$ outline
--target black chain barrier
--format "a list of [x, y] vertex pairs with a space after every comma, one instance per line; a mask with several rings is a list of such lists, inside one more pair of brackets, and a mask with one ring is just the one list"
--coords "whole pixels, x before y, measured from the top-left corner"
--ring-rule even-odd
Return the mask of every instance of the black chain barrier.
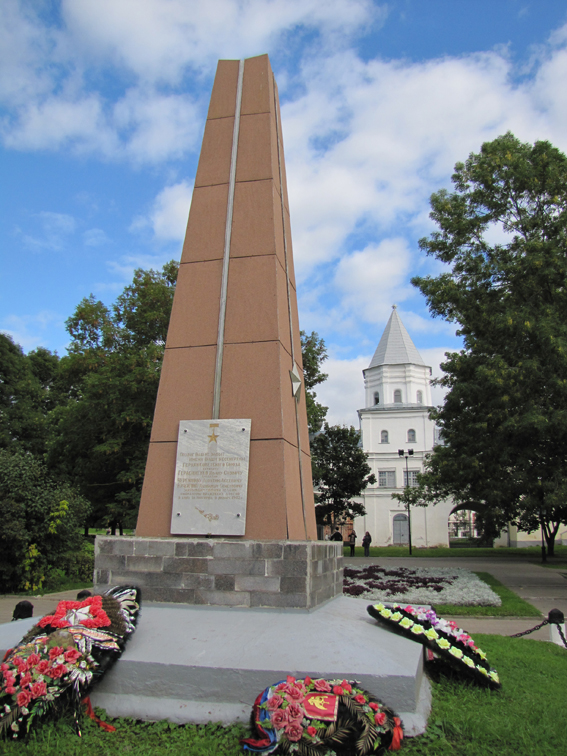
[[558, 623], [557, 628], [563, 643], [564, 646], [567, 650], [567, 641], [562, 628]]
[[510, 637], [520, 637], [528, 635], [549, 624], [556, 625], [560, 637], [565, 648], [567, 649], [567, 641], [562, 626], [564, 622], [564, 615], [559, 609], [553, 609], [549, 612], [547, 620], [546, 619], [536, 626], [528, 630], [509, 636]]
[[528, 635], [549, 624], [548, 620], [547, 619], [542, 622], [536, 626], [532, 628], [525, 631], [521, 632], [508, 636], [513, 638], [516, 637], [520, 637]]

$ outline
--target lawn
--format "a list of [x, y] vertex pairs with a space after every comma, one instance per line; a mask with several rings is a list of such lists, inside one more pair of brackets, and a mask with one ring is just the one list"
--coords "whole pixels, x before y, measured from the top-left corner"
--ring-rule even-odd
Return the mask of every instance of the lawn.
[[[434, 667], [432, 671], [433, 704], [428, 730], [425, 735], [404, 741], [401, 754], [420, 756], [524, 756], [565, 756], [567, 752], [567, 718], [560, 714], [564, 692], [564, 682], [567, 677], [567, 651], [553, 644], [525, 639], [513, 639], [489, 635], [476, 635], [475, 640], [487, 654], [491, 665], [498, 670], [503, 687], [501, 691], [490, 691], [476, 686]], [[31, 736], [28, 742], [0, 742], [0, 753], [14, 756], [113, 756], [120, 752], [137, 756], [236, 756], [243, 753], [237, 741], [246, 732], [242, 726], [223, 727], [214, 724], [181, 727], [162, 722], [152, 724], [121, 719], [112, 721], [118, 730], [108, 734], [87, 719], [84, 725], [82, 739], [74, 735], [69, 721], [46, 725]]]
[[513, 639], [489, 635], [476, 635], [475, 640], [488, 655], [489, 662], [498, 670], [503, 687], [500, 691], [488, 691], [440, 674], [437, 682], [433, 682], [433, 704], [428, 731], [424, 736], [406, 741], [403, 753], [425, 756], [486, 756], [494, 754], [501, 756], [565, 756], [567, 752], [567, 718], [560, 714], [561, 700], [565, 701], [564, 684], [567, 673], [567, 652], [554, 644], [524, 639]]
[[[541, 563], [541, 547], [517, 548], [482, 548], [478, 547], [464, 548], [450, 548], [446, 547], [432, 548], [414, 548], [412, 550], [412, 557], [419, 558], [442, 558], [446, 557], [467, 559], [474, 558], [520, 558], [527, 561]], [[409, 557], [409, 548], [405, 546], [390, 546], [386, 547], [370, 547], [370, 558], [387, 557]], [[563, 566], [567, 568], [567, 546], [557, 545], [555, 549], [555, 555], [548, 558], [547, 566]], [[364, 558], [364, 551], [362, 547], [356, 547], [354, 556]], [[348, 558], [350, 554], [350, 547], [344, 547], [344, 556]]]

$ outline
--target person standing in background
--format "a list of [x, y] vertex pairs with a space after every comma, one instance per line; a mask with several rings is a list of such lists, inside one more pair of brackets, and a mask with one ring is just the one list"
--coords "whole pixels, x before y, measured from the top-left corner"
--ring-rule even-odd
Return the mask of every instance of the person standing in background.
[[356, 533], [353, 529], [349, 535], [348, 538], [349, 543], [350, 547], [350, 556], [352, 557], [356, 556], [355, 555]]
[[362, 544], [364, 548], [364, 555], [365, 557], [369, 557], [369, 550], [372, 539], [370, 534], [367, 530], [362, 540]]

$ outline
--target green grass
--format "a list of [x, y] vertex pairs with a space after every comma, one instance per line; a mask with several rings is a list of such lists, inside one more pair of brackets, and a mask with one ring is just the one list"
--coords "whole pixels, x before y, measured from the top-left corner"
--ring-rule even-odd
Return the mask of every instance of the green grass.
[[440, 675], [438, 681], [433, 683], [433, 705], [427, 733], [423, 736], [405, 740], [402, 752], [412, 756], [535, 756], [567, 756], [567, 718], [561, 713], [565, 699], [565, 681], [567, 674], [567, 652], [554, 644], [524, 639], [513, 639], [496, 636], [478, 635], [474, 638], [487, 654], [491, 665], [498, 670], [503, 687], [501, 691], [488, 691], [448, 676]]
[[110, 720], [98, 709], [98, 714], [114, 724], [116, 732], [107, 733], [86, 717], [82, 726], [82, 738], [76, 735], [69, 720], [47, 723], [33, 731], [27, 741], [0, 743], [0, 754], [9, 754], [15, 756], [115, 756], [119, 754], [131, 754], [135, 756], [235, 756], [244, 754], [239, 744], [239, 738], [248, 736], [248, 731], [242, 726], [223, 727], [219, 724], [210, 723], [202, 726], [177, 726], [165, 721], [154, 723], [137, 722], [131, 719]]
[[501, 583], [490, 574], [485, 572], [474, 572], [479, 578], [490, 586], [495, 593], [500, 596], [502, 603], [500, 607], [490, 606], [466, 606], [442, 604], [434, 604], [435, 610], [439, 616], [455, 615], [460, 616], [521, 617], [542, 617], [541, 612]]
[[[432, 685], [433, 704], [427, 732], [422, 737], [405, 739], [401, 753], [411, 756], [493, 756], [567, 756], [567, 717], [563, 716], [564, 687], [567, 676], [567, 651], [553, 644], [525, 639], [516, 639], [487, 635], [476, 635], [475, 640], [488, 655], [491, 665], [498, 670], [503, 687], [501, 691], [488, 691], [441, 670], [434, 670]], [[37, 729], [26, 742], [0, 742], [0, 754], [11, 756], [114, 756], [119, 753], [150, 756], [243, 756], [238, 740], [247, 734], [242, 724], [225, 728], [217, 724], [179, 727], [166, 722], [140, 723], [130, 719], [111, 720], [117, 729], [114, 733], [106, 733], [89, 720], [85, 720], [82, 739], [76, 736], [67, 720], [47, 724]]]
[[40, 590], [31, 591], [26, 595], [41, 596], [53, 593], [59, 593], [65, 591], [71, 591], [71, 590], [79, 592], [80, 590], [87, 589], [92, 591], [93, 587], [92, 581], [79, 581], [75, 579], [67, 579], [59, 582], [55, 585], [47, 585]]
[[[478, 547], [464, 548], [449, 548], [445, 547], [431, 548], [412, 548], [412, 557], [425, 558], [520, 558], [526, 561], [541, 563], [541, 550], [539, 546], [524, 548], [482, 548]], [[409, 557], [409, 548], [405, 546], [390, 546], [386, 547], [370, 547], [370, 557], [374, 558], [385, 557]], [[567, 566], [567, 546], [555, 546], [555, 556], [548, 558], [547, 566]], [[355, 547], [355, 558], [364, 557], [364, 551], [362, 547]], [[350, 557], [350, 547], [344, 547], [344, 557]]]
[[542, 566], [551, 569], [561, 569], [567, 572], [567, 559], [561, 559], [560, 561], [548, 562], [544, 563]]

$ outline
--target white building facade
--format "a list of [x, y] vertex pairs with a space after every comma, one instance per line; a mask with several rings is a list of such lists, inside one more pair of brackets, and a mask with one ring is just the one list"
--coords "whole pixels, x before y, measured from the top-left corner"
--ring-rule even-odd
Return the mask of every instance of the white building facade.
[[408, 544], [410, 523], [412, 547], [448, 546], [448, 520], [452, 505], [445, 500], [433, 506], [412, 508], [409, 517], [406, 508], [392, 497], [392, 493], [402, 493], [408, 477], [410, 486], [415, 484], [417, 473], [422, 472], [425, 455], [431, 451], [436, 441], [436, 428], [428, 416], [431, 405], [431, 368], [426, 366], [403, 324], [394, 305], [393, 310], [369, 367], [363, 371], [365, 387], [365, 409], [358, 410], [363, 448], [368, 454], [368, 462], [377, 482], [367, 488], [362, 497], [367, 514], [355, 520], [354, 526], [359, 539], [368, 530], [372, 537], [372, 545], [379, 546]]

